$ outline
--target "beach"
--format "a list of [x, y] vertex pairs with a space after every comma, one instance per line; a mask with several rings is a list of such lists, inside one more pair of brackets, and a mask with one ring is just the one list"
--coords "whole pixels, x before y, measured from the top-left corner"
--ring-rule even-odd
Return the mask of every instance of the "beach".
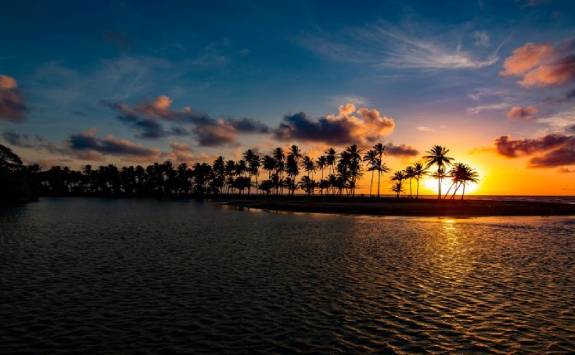
[[439, 200], [431, 198], [414, 199], [410, 198], [345, 198], [313, 196], [295, 196], [290, 198], [257, 196], [252, 198], [246, 196], [239, 198], [223, 198], [222, 203], [241, 208], [249, 208], [284, 211], [353, 214], [392, 216], [481, 216], [534, 216], [575, 215], [575, 204], [560, 202], [539, 201], [535, 200], [476, 199], [470, 198], [466, 200]]

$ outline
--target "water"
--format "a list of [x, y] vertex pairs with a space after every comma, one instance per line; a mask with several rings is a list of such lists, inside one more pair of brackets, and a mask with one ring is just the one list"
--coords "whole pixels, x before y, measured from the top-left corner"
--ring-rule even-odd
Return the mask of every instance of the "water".
[[249, 353], [324, 352], [501, 352], [575, 352], [575, 219], [538, 217], [454, 219], [440, 218], [397, 218], [278, 213], [233, 210], [210, 203], [181, 201], [79, 199], [46, 199], [17, 208], [0, 210], [1, 353], [24, 352], [122, 353], [141, 352]]

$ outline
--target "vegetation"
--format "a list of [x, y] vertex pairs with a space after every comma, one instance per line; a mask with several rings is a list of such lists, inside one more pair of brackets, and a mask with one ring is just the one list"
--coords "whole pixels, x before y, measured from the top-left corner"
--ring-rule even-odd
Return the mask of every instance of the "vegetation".
[[[377, 184], [377, 198], [381, 195], [381, 176], [391, 171], [384, 162], [385, 146], [379, 143], [364, 152], [354, 143], [338, 153], [332, 147], [315, 159], [302, 153], [298, 146], [293, 145], [285, 151], [280, 147], [263, 156], [251, 149], [246, 150], [239, 160], [225, 160], [220, 156], [211, 163], [197, 163], [192, 166], [185, 164], [174, 165], [169, 161], [143, 166], [128, 166], [120, 168], [113, 165], [94, 167], [86, 165], [79, 172], [66, 167], [56, 166], [41, 172], [37, 165], [25, 166], [19, 157], [8, 148], [0, 145], [0, 172], [2, 200], [15, 200], [37, 195], [154, 196], [202, 196], [224, 194], [294, 195], [298, 189], [309, 196], [313, 194], [343, 196], [355, 196], [359, 180], [365, 171], [369, 173], [369, 196], [375, 196], [373, 184]], [[437, 166], [437, 171], [430, 175], [438, 179], [438, 198], [453, 199], [459, 191], [463, 200], [467, 184], [478, 182], [478, 173], [464, 163], [453, 163], [453, 158], [448, 156], [449, 150], [440, 146], [434, 146], [423, 158], [426, 163], [418, 162], [400, 171], [395, 172], [392, 177], [392, 190], [398, 199], [405, 190], [409, 191], [409, 198], [419, 198], [420, 180], [427, 174], [430, 167]], [[449, 178], [452, 183], [445, 195], [441, 195], [441, 181]]]

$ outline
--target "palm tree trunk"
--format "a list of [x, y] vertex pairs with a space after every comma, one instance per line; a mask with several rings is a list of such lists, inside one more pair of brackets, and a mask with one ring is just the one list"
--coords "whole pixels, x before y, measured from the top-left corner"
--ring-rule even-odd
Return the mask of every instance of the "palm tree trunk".
[[462, 201], [464, 199], [465, 191], [465, 186], [466, 186], [464, 182], [463, 187], [461, 198]]
[[446, 199], [455, 183], [454, 181], [450, 186], [448, 190], [444, 196], [443, 199]]
[[412, 179], [410, 176], [409, 180], [410, 188], [410, 198], [412, 198]]
[[461, 184], [458, 184], [456, 187], [455, 192], [454, 190], [452, 197], [451, 195], [451, 199], [454, 199], [457, 192], [461, 186]]
[[378, 182], [377, 195], [379, 199], [380, 197], [380, 182], [381, 172], [382, 171], [378, 170]]
[[442, 199], [441, 198], [442, 193], [441, 192], [441, 180], [442, 180], [440, 176], [438, 179], [438, 200]]
[[369, 196], [371, 199], [372, 195], [372, 190], [373, 180], [374, 174], [374, 170], [372, 170], [371, 173], [370, 185]]
[[419, 197], [419, 178], [417, 178], [416, 181], [416, 199], [420, 198]]

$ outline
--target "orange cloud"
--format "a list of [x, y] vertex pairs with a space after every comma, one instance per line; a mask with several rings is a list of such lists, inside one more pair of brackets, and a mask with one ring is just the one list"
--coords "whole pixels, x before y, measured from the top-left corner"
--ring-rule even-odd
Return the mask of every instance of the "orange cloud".
[[18, 89], [16, 80], [14, 78], [4, 75], [0, 75], [0, 120], [5, 120], [15, 122], [21, 121], [24, 117], [27, 109], [23, 99]]
[[528, 43], [514, 50], [512, 55], [505, 60], [504, 65], [504, 70], [500, 72], [500, 75], [505, 76], [514, 76], [523, 74], [538, 65], [544, 60], [550, 57], [555, 52], [552, 46], [548, 44], [540, 44]]
[[519, 84], [524, 87], [542, 87], [566, 84], [575, 78], [575, 56], [572, 52], [573, 48], [569, 45], [556, 48], [549, 44], [538, 44], [528, 43], [523, 46], [514, 50], [513, 54], [505, 60], [503, 69], [500, 73], [501, 76], [521, 76]]
[[527, 87], [541, 87], [565, 84], [575, 78], [575, 57], [571, 56], [552, 64], [544, 64], [527, 73], [520, 82], [520, 85]]
[[538, 111], [537, 107], [533, 106], [522, 107], [520, 106], [514, 106], [508, 111], [507, 116], [508, 118], [512, 119], [529, 120], [533, 119], [535, 115]]
[[390, 134], [395, 129], [395, 122], [393, 118], [382, 115], [377, 109], [361, 108], [357, 109], [353, 103], [349, 103], [339, 106], [338, 114], [331, 114], [315, 119], [310, 117], [303, 112], [284, 116], [283, 120], [275, 131], [276, 138], [285, 141], [295, 140], [311, 142], [321, 142], [338, 145], [353, 143], [358, 143], [363, 144], [372, 142]]

